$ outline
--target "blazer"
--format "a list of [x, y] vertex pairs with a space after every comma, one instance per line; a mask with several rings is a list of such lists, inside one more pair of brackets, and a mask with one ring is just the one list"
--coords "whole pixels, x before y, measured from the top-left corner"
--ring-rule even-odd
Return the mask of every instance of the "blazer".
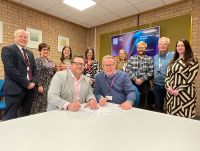
[[[27, 78], [27, 66], [26, 66], [24, 57], [21, 52], [21, 51], [16, 44], [14, 44], [12, 45], [3, 47], [2, 50], [1, 56], [4, 66], [5, 78], [5, 82], [3, 88], [3, 93], [9, 95], [17, 95], [21, 93], [24, 88], [27, 88], [30, 83], [30, 82]], [[32, 82], [36, 84], [37, 82], [37, 70], [35, 61], [33, 53], [30, 50], [26, 49], [28, 60], [29, 58], [30, 68], [32, 72]]]
[[[116, 70], [118, 70], [123, 71], [123, 67], [121, 62], [122, 61], [118, 60], [116, 62]], [[126, 62], [128, 66], [128, 61], [126, 61]], [[126, 69], [128, 67], [127, 65]]]
[[121, 63], [121, 61], [117, 60], [116, 63], [116, 70], [118, 70], [123, 71], [123, 67]]
[[[56, 73], [53, 78], [50, 85], [48, 93], [48, 104], [47, 111], [56, 110], [62, 110], [62, 106], [67, 102], [73, 102], [75, 98], [75, 91], [73, 79], [71, 74], [69, 70], [65, 70], [67, 71], [61, 71]], [[90, 99], [94, 99], [96, 100], [91, 88], [90, 79], [87, 77], [83, 75], [83, 79], [81, 80], [80, 97], [80, 103], [85, 103], [89, 101]]]

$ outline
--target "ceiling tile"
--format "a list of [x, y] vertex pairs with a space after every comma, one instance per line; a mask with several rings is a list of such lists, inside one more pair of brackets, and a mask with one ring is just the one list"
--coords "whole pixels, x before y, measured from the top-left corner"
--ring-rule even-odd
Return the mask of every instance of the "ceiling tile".
[[104, 22], [110, 22], [115, 20], [120, 19], [120, 17], [113, 13], [110, 14], [97, 18], [103, 21]]
[[54, 6], [59, 3], [62, 3], [60, 1], [56, 0], [26, 0], [28, 1], [39, 6], [43, 7], [48, 9]]
[[110, 11], [98, 4], [95, 5], [84, 10], [81, 12], [84, 12], [93, 16], [97, 18], [105, 15], [111, 13]]
[[82, 12], [80, 12], [75, 14], [69, 17], [72, 18], [81, 22], [85, 22], [93, 19], [95, 18]]
[[164, 4], [162, 0], [147, 0], [147, 1], [139, 3], [140, 4], [133, 5], [142, 12], [156, 8], [163, 6], [164, 6]]
[[78, 24], [82, 23], [81, 22], [77, 20], [73, 19], [69, 17], [68, 17], [64, 19], [67, 19], [65, 20]]
[[166, 5], [172, 3], [179, 1], [181, 0], [163, 0], [163, 1]]
[[99, 3], [105, 0], [91, 0], [97, 3]]
[[43, 7], [32, 3], [28, 1], [23, 0], [21, 3], [25, 5], [33, 8], [44, 12], [44, 11], [48, 10], [47, 9]]
[[104, 22], [98, 19], [95, 19], [85, 22], [89, 25], [94, 26], [92, 27], [99, 25], [104, 24]]
[[12, 1], [19, 2], [19, 4], [22, 0], [14, 0]]
[[134, 5], [145, 1], [147, 0], [128, 0], [130, 3]]
[[65, 19], [66, 17], [66, 16], [55, 12], [50, 10], [47, 10], [46, 13], [53, 15], [60, 18]]
[[132, 5], [126, 0], [106, 0], [100, 3], [99, 4], [108, 9], [111, 11], [113, 11], [113, 12], [127, 7]]
[[62, 2], [63, 3], [59, 3], [59, 4], [55, 6], [50, 9], [51, 10], [60, 14], [67, 16], [69, 16], [74, 14], [80, 12], [80, 11]]
[[83, 26], [87, 28], [91, 28], [92, 26], [89, 25], [84, 23], [80, 23], [81, 26]]
[[114, 12], [116, 14], [120, 16], [121, 17], [125, 17], [130, 16], [141, 12], [137, 10], [134, 6], [130, 6], [130, 7], [125, 8], [121, 10]]

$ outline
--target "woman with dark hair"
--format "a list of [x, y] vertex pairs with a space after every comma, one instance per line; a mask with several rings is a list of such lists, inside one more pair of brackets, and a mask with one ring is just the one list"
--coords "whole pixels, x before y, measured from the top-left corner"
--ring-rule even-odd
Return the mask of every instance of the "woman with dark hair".
[[70, 68], [70, 61], [72, 57], [72, 51], [70, 47], [66, 45], [66, 46], [63, 47], [62, 52], [60, 59], [56, 61], [55, 68], [56, 68], [56, 72], [67, 70]]
[[128, 62], [128, 56], [125, 50], [126, 49], [120, 49], [118, 55], [118, 59], [116, 63], [116, 70], [125, 71], [126, 71]]
[[191, 47], [188, 41], [184, 39], [177, 41], [176, 45], [174, 57], [170, 62], [168, 66], [167, 73], [166, 72], [165, 86], [167, 90], [167, 113], [170, 114], [188, 118], [194, 118], [195, 116], [196, 102], [197, 95], [196, 94], [196, 90], [195, 86], [193, 82], [198, 73], [199, 67], [198, 61], [196, 57], [194, 57]]
[[54, 77], [55, 72], [55, 68], [52, 61], [49, 58], [48, 60], [48, 56], [50, 51], [50, 46], [45, 43], [41, 43], [40, 45], [39, 43], [38, 49], [40, 53], [40, 57], [38, 58], [36, 58], [36, 63], [38, 75], [36, 94], [32, 104], [31, 114], [35, 114], [45, 112], [47, 108], [47, 94], [53, 75]]
[[101, 71], [99, 62], [96, 60], [94, 60], [95, 56], [94, 55], [94, 50], [93, 48], [89, 48], [85, 51], [85, 55], [86, 61], [83, 73], [83, 75], [85, 75], [91, 79], [90, 83], [91, 83], [92, 89], [94, 92], [95, 76], [95, 75]]

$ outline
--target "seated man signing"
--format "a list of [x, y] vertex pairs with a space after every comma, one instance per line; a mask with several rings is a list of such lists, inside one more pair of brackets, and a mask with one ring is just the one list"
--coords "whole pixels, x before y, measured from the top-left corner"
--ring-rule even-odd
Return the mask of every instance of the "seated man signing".
[[134, 104], [136, 97], [136, 95], [129, 77], [127, 73], [122, 71], [116, 70], [115, 63], [115, 59], [113, 56], [107, 55], [108, 56], [104, 56], [102, 60], [103, 71], [97, 74], [95, 78], [95, 86], [94, 90], [96, 98], [99, 103], [100, 106], [105, 106], [107, 101], [111, 103], [121, 104], [120, 105], [121, 109], [127, 110], [132, 108], [133, 103]]
[[78, 111], [82, 105], [79, 104], [83, 103], [87, 103], [84, 107], [90, 106], [90, 109], [95, 110], [99, 109], [98, 108], [96, 100], [91, 88], [90, 79], [82, 74], [82, 73], [84, 69], [84, 60], [83, 56], [79, 55], [76, 55], [71, 58], [70, 70], [62, 71], [56, 73], [53, 78], [48, 92], [48, 104], [47, 111], [54, 110], [63, 110]]

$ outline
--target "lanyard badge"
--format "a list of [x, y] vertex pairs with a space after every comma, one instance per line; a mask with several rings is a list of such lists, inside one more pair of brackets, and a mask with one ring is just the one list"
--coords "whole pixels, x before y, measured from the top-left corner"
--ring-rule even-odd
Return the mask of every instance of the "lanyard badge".
[[160, 59], [160, 55], [159, 58], [159, 71], [158, 69], [157, 74], [161, 74], [161, 69], [160, 69], [166, 58], [168, 56], [169, 52], [168, 52], [166, 56], [164, 58], [161, 64]]
[[104, 73], [104, 78], [105, 78], [108, 90], [108, 95], [106, 97], [110, 98], [107, 100], [110, 100], [111, 99], [112, 101], [112, 96], [110, 95], [110, 91], [112, 87], [116, 77], [116, 73], [117, 73], [116, 71], [111, 84], [109, 88], [109, 86], [107, 81], [106, 78], [105, 74]]

